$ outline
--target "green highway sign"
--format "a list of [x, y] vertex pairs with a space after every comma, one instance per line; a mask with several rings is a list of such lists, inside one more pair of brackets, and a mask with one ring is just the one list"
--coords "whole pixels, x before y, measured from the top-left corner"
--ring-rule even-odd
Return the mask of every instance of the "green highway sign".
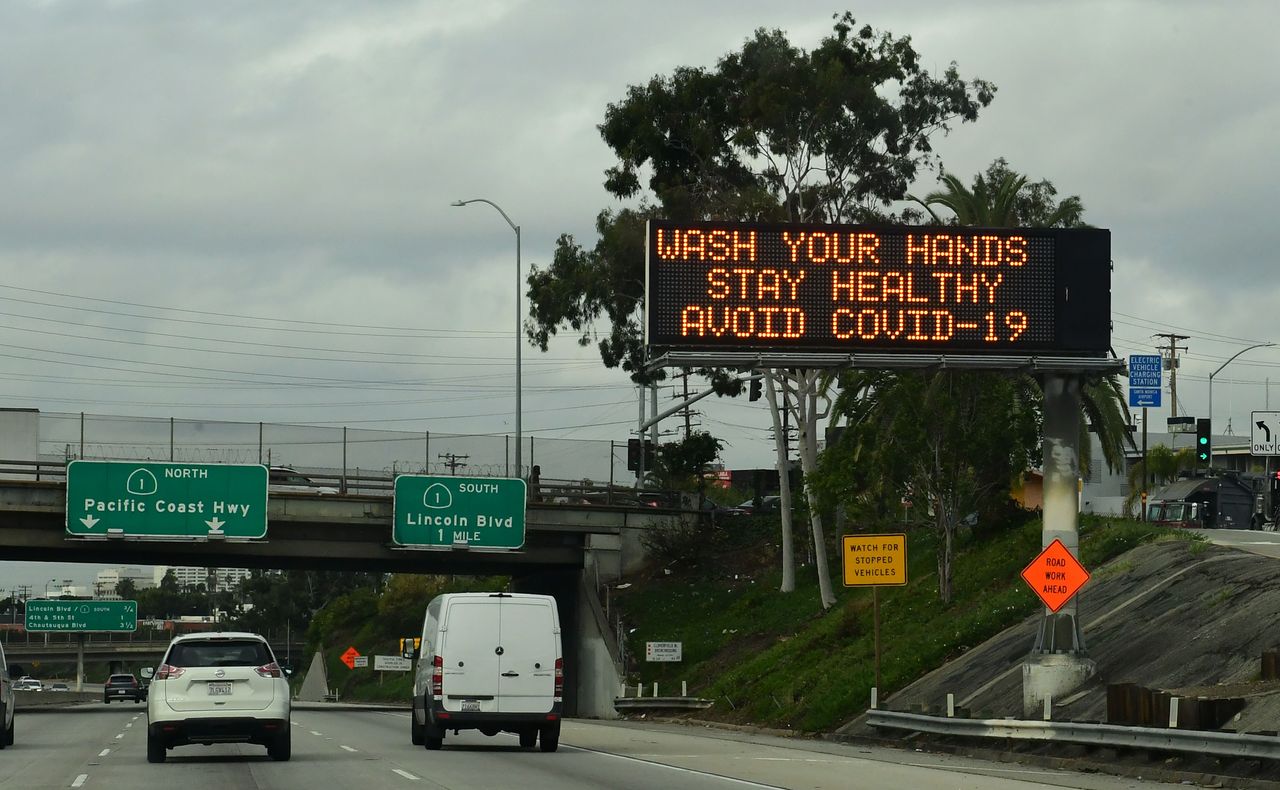
[[137, 629], [137, 601], [73, 600], [59, 600], [31, 599], [26, 602], [25, 627], [27, 631], [131, 632]]
[[395, 480], [393, 542], [401, 546], [424, 547], [499, 549], [517, 549], [524, 545], [526, 485], [522, 479], [411, 475], [400, 475]]
[[78, 537], [193, 538], [263, 538], [267, 531], [267, 467], [260, 465], [92, 461], [73, 460], [67, 467], [66, 532]]

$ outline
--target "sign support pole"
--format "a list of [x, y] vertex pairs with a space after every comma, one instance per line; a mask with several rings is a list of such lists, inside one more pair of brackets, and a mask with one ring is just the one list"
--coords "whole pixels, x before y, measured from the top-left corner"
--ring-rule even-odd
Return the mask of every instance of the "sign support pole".
[[82, 633], [77, 633], [77, 658], [76, 681], [76, 692], [83, 692], [84, 672], [85, 642], [85, 635]]
[[1142, 501], [1143, 510], [1141, 518], [1143, 521], [1147, 521], [1146, 508], [1146, 501], [1149, 490], [1150, 482], [1150, 472], [1148, 462], [1148, 408], [1143, 406], [1143, 428], [1142, 437], [1143, 478]]
[[872, 586], [873, 594], [874, 649], [875, 653], [875, 689], [881, 689], [881, 656], [880, 633], [880, 609], [878, 591], [880, 585]]

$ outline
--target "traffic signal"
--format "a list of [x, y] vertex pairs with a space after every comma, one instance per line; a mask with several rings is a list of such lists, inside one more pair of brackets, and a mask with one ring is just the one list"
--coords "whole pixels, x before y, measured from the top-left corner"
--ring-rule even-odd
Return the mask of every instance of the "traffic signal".
[[1207, 418], [1200, 418], [1196, 420], [1196, 457], [1198, 462], [1205, 463], [1209, 462], [1211, 450], [1211, 420]]
[[762, 387], [760, 379], [752, 379], [749, 384], [749, 401], [753, 402], [759, 400], [762, 394]]
[[640, 449], [641, 447], [639, 438], [629, 438], [627, 444], [627, 471], [638, 471], [640, 463]]

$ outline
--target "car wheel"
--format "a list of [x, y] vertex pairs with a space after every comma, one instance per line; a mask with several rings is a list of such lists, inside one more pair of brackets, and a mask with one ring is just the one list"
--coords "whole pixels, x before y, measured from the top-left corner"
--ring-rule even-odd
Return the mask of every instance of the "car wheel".
[[141, 699], [136, 697], [134, 701], [136, 705], [137, 704], [141, 702]]
[[536, 745], [537, 737], [538, 733], [536, 729], [519, 732], [519, 743], [522, 748], [531, 748]]
[[268, 754], [270, 758], [276, 761], [288, 761], [291, 756], [291, 732], [287, 730], [278, 735], [268, 747]]
[[560, 733], [560, 723], [557, 721], [556, 723], [543, 727], [540, 733], [540, 747], [542, 752], [554, 752], [557, 750]]
[[417, 722], [415, 713], [411, 712], [410, 718], [411, 722], [410, 732], [411, 738], [411, 743], [416, 746], [420, 746], [424, 745], [424, 731], [425, 727]]
[[0, 740], [4, 740], [7, 746], [14, 746], [16, 735], [16, 714], [10, 723], [7, 732]]
[[110, 703], [110, 698], [104, 696], [103, 703], [109, 705]]
[[[16, 725], [16, 715], [13, 723], [2, 732], [0, 732], [0, 751], [13, 742], [14, 732], [14, 728]], [[0, 705], [0, 726], [4, 725], [5, 709]]]
[[166, 748], [163, 742], [158, 738], [149, 733], [147, 737], [147, 759], [149, 763], [163, 763], [166, 759]]

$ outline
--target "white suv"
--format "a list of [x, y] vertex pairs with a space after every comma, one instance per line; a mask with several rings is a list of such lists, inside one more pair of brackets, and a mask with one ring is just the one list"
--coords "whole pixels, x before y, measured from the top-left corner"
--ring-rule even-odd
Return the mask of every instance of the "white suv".
[[289, 760], [291, 752], [290, 713], [290, 692], [286, 676], [264, 638], [252, 633], [222, 632], [182, 635], [172, 641], [160, 666], [154, 670], [147, 698], [148, 706], [147, 758], [152, 763], [164, 762], [169, 747], [198, 743], [249, 742], [267, 746], [268, 754], [277, 761]]
[[[0, 750], [14, 743], [15, 737], [15, 716], [14, 712], [15, 698], [13, 683], [10, 678], [2, 645], [0, 645]], [[14, 667], [15, 672], [19, 671], [18, 667]]]

